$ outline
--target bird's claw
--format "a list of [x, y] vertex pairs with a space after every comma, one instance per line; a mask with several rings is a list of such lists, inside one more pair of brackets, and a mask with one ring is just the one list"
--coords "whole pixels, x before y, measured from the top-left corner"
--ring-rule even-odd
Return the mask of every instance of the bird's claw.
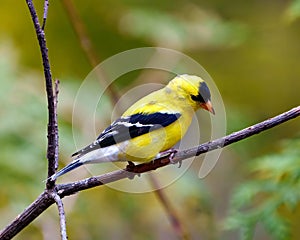
[[172, 150], [170, 156], [169, 157], [170, 163], [174, 164], [178, 163], [178, 167], [179, 169], [182, 165], [182, 160], [176, 161], [174, 161], [175, 154], [179, 151], [176, 149], [170, 149]]
[[179, 151], [173, 148], [171, 148], [165, 151], [160, 152], [156, 155], [155, 159], [163, 158], [169, 155], [173, 157], [174, 157], [174, 155]]
[[173, 160], [175, 156], [178, 151], [177, 149], [172, 148], [165, 151], [161, 152], [157, 155], [157, 158], [161, 158], [165, 157], [169, 155], [169, 156], [168, 160], [169, 158], [170, 163], [174, 164], [179, 163], [178, 169], [179, 168], [180, 168], [182, 164], [182, 160], [177, 161], [173, 161]]

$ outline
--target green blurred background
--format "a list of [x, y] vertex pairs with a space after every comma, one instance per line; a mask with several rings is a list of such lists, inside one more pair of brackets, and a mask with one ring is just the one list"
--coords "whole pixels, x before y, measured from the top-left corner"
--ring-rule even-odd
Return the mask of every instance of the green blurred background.
[[[101, 61], [123, 51], [140, 47], [166, 47], [180, 51], [195, 59], [208, 71], [219, 88], [226, 108], [228, 133], [256, 123], [299, 105], [300, 71], [300, 1], [259, 0], [253, 1], [133, 1], [85, 1], [73, 0], [74, 5], [95, 48], [94, 53]], [[251, 138], [237, 143], [226, 148], [213, 171], [203, 180], [198, 179], [199, 161], [177, 181], [163, 190], [177, 213], [190, 239], [299, 239], [300, 214], [299, 195], [300, 179], [299, 118]], [[0, 114], [1, 118], [0, 131], [0, 175], [1, 179], [0, 198], [0, 229], [5, 226], [43, 191], [47, 171], [46, 154], [46, 137], [47, 111], [44, 82], [40, 54], [30, 16], [25, 1], [15, 1], [2, 0], [0, 6]], [[125, 193], [106, 187], [100, 187], [64, 199], [67, 215], [67, 227], [70, 239], [177, 239], [176, 235], [160, 202], [154, 193], [137, 194]], [[60, 1], [50, 1], [49, 14], [46, 27], [46, 35], [53, 77], [61, 80], [59, 97], [60, 167], [69, 162], [69, 157], [76, 149], [73, 138], [73, 130], [81, 137], [86, 145], [90, 140], [83, 131], [84, 114], [77, 125], [72, 125], [73, 102], [80, 85], [92, 68], [75, 34], [64, 4]], [[57, 209], [53, 206], [16, 237], [16, 239], [58, 239], [60, 234]], [[115, 87], [120, 93], [142, 83], [144, 79], [134, 80], [142, 73], [138, 71], [120, 78]], [[97, 119], [99, 132], [109, 123], [107, 118]], [[43, 1], [35, 1], [38, 14], [42, 17]], [[73, 175], [72, 181], [86, 175]], [[153, 82], [161, 83], [159, 76]]]

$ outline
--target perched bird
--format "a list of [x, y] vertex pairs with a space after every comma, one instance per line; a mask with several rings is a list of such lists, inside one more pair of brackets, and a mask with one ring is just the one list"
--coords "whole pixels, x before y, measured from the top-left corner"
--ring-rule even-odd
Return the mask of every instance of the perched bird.
[[193, 114], [197, 109], [202, 108], [214, 114], [214, 110], [211, 103], [211, 96], [210, 91], [206, 83], [200, 77], [185, 74], [177, 76], [173, 79], [163, 88], [151, 93], [139, 100], [134, 104], [118, 119], [102, 132], [94, 142], [82, 149], [72, 155], [75, 159], [68, 165], [50, 177], [53, 180], [62, 175], [84, 164], [100, 163], [104, 162], [123, 161], [146, 162], [152, 160], [174, 146], [186, 133], [191, 123]]

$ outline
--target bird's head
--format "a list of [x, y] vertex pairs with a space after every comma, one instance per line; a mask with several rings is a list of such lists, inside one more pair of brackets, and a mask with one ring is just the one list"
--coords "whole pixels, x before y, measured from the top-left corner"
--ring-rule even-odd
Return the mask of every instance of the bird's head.
[[200, 108], [202, 108], [212, 113], [213, 114], [215, 114], [214, 108], [212, 107], [210, 90], [209, 89], [207, 85], [203, 79], [197, 76], [185, 74], [181, 75], [179, 75], [169, 82], [168, 87], [178, 94], [178, 97], [180, 97], [183, 99], [187, 100], [192, 107], [196, 110]]

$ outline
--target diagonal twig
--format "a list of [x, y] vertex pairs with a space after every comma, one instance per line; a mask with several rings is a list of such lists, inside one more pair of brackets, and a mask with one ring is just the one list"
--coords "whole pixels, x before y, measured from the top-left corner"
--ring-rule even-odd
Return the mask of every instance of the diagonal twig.
[[94, 68], [97, 77], [102, 86], [105, 86], [108, 94], [114, 103], [118, 102], [119, 98], [118, 92], [113, 85], [107, 84], [107, 78], [105, 72], [100, 69], [95, 67], [100, 63], [100, 59], [96, 53], [97, 52], [88, 34], [85, 26], [82, 21], [78, 12], [74, 5], [72, 0], [61, 0], [62, 3], [76, 35], [79, 41], [80, 45], [84, 52], [90, 65]]
[[[251, 126], [244, 129], [218, 139], [208, 142], [201, 144], [198, 146], [189, 149], [177, 151], [172, 159], [172, 162], [176, 163], [184, 160], [194, 156], [198, 156], [201, 154], [217, 149], [222, 148], [226, 146], [272, 128], [283, 123], [299, 116], [300, 116], [300, 106], [298, 106], [288, 111]], [[147, 163], [144, 163], [130, 167], [130, 171], [127, 169], [118, 170], [98, 176], [89, 178], [79, 181], [66, 184], [59, 184], [55, 187], [61, 196], [68, 196], [80, 191], [113, 182], [126, 178], [131, 178], [135, 175], [138, 175], [142, 173], [151, 171], [165, 166], [170, 163], [169, 156], [164, 157]]]

